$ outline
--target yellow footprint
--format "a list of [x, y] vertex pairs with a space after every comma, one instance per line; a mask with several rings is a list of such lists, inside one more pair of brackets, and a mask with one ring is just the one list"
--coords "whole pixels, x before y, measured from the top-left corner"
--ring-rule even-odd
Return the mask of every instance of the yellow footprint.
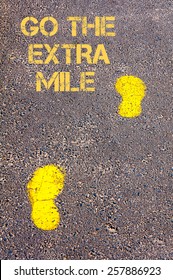
[[122, 101], [118, 108], [118, 113], [123, 117], [132, 118], [136, 117], [140, 115], [142, 111], [141, 103], [143, 98], [144, 98], [145, 94], [146, 87], [144, 83], [140, 78], [132, 76], [123, 76], [119, 78], [118, 78], [115, 84], [115, 88], [117, 91], [122, 97]]
[[31, 217], [34, 223], [39, 229], [46, 230], [53, 230], [57, 228], [59, 224], [60, 220], [60, 215], [54, 201], [57, 196], [62, 190], [64, 186], [65, 172], [61, 167], [57, 167], [53, 165], [46, 165], [46, 166], [39, 168], [34, 172], [33, 176], [27, 185], [27, 190], [30, 201], [32, 206], [32, 210]]

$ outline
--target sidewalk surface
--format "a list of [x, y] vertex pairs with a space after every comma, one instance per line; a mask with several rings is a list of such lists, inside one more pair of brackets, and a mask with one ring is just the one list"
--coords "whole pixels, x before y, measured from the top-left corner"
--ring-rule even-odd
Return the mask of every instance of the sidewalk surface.
[[[2, 218], [0, 255], [1, 259], [173, 259], [171, 218], [172, 184], [171, 180], [172, 148], [172, 130], [173, 126], [172, 115], [173, 85], [171, 64], [173, 41], [173, 2], [169, 0], [143, 0], [71, 1], [39, 0], [33, 1], [3, 0], [2, 33], [3, 50], [2, 57], [2, 86], [3, 90], [2, 115], [2, 125], [3, 139], [2, 154], [3, 158], [1, 170], [2, 174]], [[61, 220], [58, 228], [51, 231], [42, 231], [35, 226], [30, 218], [31, 207], [27, 194], [26, 187], [34, 171], [38, 168], [50, 164], [59, 165], [66, 169], [65, 187], [55, 200], [60, 214]], [[46, 44], [50, 45], [67, 43], [80, 44], [89, 44], [94, 48], [98, 44], [104, 44], [111, 63], [107, 65], [101, 61], [96, 65], [89, 65], [84, 62], [77, 66], [74, 61], [68, 66], [63, 62], [58, 65], [32, 65], [27, 62], [27, 50], [29, 44]], [[95, 71], [95, 92], [54, 92], [53, 88], [39, 92], [35, 91], [35, 75], [38, 70], [50, 76], [56, 71], [71, 71], [75, 82], [82, 71]], [[114, 85], [117, 78], [126, 75], [132, 75], [141, 78], [147, 88], [142, 104], [142, 114], [136, 118], [122, 118], [117, 111], [122, 98], [116, 91]], [[91, 30], [86, 38], [80, 34], [76, 37], [71, 36], [65, 19], [69, 16], [87, 16], [89, 21], [93, 22], [95, 16], [115, 16], [116, 37], [95, 37]], [[24, 17], [33, 16], [39, 20], [50, 15], [59, 21], [59, 31], [57, 35], [47, 38], [40, 34], [34, 37], [26, 37], [21, 33], [20, 24]], [[58, 56], [62, 56], [61, 49]]]

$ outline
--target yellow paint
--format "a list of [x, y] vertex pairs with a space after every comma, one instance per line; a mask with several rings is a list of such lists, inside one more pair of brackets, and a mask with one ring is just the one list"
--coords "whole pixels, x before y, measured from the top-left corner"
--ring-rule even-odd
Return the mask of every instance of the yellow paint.
[[39, 29], [39, 27], [37, 26], [31, 26], [29, 31], [27, 31], [26, 26], [28, 22], [31, 22], [36, 25], [37, 23], [38, 25], [38, 20], [36, 18], [32, 17], [27, 17], [23, 19], [21, 23], [21, 29], [22, 33], [26, 36], [34, 36], [38, 33]]
[[41, 86], [42, 82], [43, 84], [47, 90], [50, 89], [51, 85], [54, 84], [54, 90], [55, 92], [59, 91], [59, 72], [54, 72], [49, 80], [47, 81], [44, 76], [42, 72], [37, 72], [36, 75], [36, 91], [39, 92], [41, 91]]
[[[89, 29], [93, 29], [95, 36], [103, 36], [112, 37], [116, 35], [115, 30], [114, 32], [115, 26], [115, 17], [113, 16], [106, 16], [100, 17], [96, 16], [94, 19], [94, 22], [90, 23], [88, 22], [88, 18], [85, 16], [81, 17], [77, 17], [69, 16], [71, 17], [67, 17], [67, 21], [71, 21], [71, 33], [72, 37], [76, 37], [78, 35], [78, 31], [81, 30], [83, 36], [88, 36], [88, 31]], [[54, 18], [50, 16], [42, 18], [40, 22], [34, 17], [30, 16], [32, 17], [26, 17], [22, 20], [21, 25], [21, 32], [26, 36], [33, 36], [37, 35], [40, 31], [42, 35], [48, 37], [53, 36], [58, 33], [58, 30], [59, 26], [58, 21]], [[51, 23], [52, 27], [52, 29], [50, 32], [46, 31], [46, 24], [47, 22]]]
[[119, 78], [118, 78], [115, 84], [115, 88], [117, 91], [122, 97], [122, 101], [120, 105], [119, 104], [118, 113], [123, 117], [132, 118], [137, 117], [141, 114], [142, 110], [141, 104], [143, 97], [144, 99], [146, 87], [144, 83], [140, 78], [132, 76], [123, 76]]
[[49, 44], [44, 44], [44, 46], [46, 49], [48, 53], [48, 55], [45, 61], [44, 60], [44, 64], [49, 64], [51, 60], [55, 63], [53, 64], [58, 64], [59, 62], [56, 56], [55, 55], [56, 52], [59, 46], [59, 44], [54, 44], [53, 48], [50, 47]]
[[81, 72], [80, 79], [80, 90], [83, 91], [91, 92], [95, 91], [95, 88], [93, 87], [88, 87], [85, 85], [90, 84], [94, 83], [94, 79], [88, 79], [88, 76], [94, 76], [95, 74], [95, 72]]
[[[109, 21], [115, 22], [113, 21], [115, 21], [115, 17], [109, 16], [103, 16], [101, 19], [101, 36], [106, 36], [113, 37], [117, 34], [113, 31], [114, 32], [107, 31], [107, 27], [109, 29], [114, 28], [115, 28], [115, 27], [114, 23], [109, 23]], [[108, 20], [108, 24], [107, 22]]]
[[88, 31], [89, 29], [93, 29], [95, 36], [107, 36], [112, 37], [116, 35], [116, 34], [113, 30], [109, 30], [115, 28], [115, 17], [109, 16], [98, 17], [98, 16], [95, 17], [94, 22], [90, 23], [89, 24], [88, 19], [86, 16], [80, 17], [73, 17], [69, 16], [71, 17], [67, 17], [67, 21], [71, 21], [71, 34], [74, 38], [75, 37], [78, 35], [78, 29], [81, 30], [83, 36], [88, 36]]
[[39, 168], [34, 172], [33, 176], [29, 182], [27, 186], [27, 190], [30, 202], [32, 206], [32, 210], [31, 217], [34, 223], [39, 229], [46, 230], [53, 230], [57, 228], [59, 224], [60, 220], [60, 215], [54, 201], [59, 194], [62, 190], [64, 186], [65, 172], [61, 167], [57, 167], [53, 165], [46, 165], [46, 166]]
[[74, 36], [77, 36], [77, 22], [81, 21], [81, 17], [67, 17], [67, 21], [72, 21], [71, 32], [73, 33], [71, 34], [74, 38]]
[[[54, 36], [58, 31], [58, 23], [56, 19], [50, 16], [49, 17], [45, 17], [40, 21], [40, 25], [39, 23], [37, 19], [33, 17], [27, 17], [22, 20], [21, 25], [21, 29], [22, 33], [26, 36], [35, 36], [39, 31], [39, 29], [43, 36]], [[52, 26], [52, 30], [49, 32], [46, 31], [45, 26], [47, 22], [51, 22]], [[27, 26], [30, 21], [31, 26], [27, 27]], [[29, 30], [29, 31], [27, 30], [28, 28]], [[37, 25], [39, 24], [39, 26]]]
[[[79, 64], [81, 64], [84, 60], [88, 64], [98, 64], [98, 62], [102, 60], [106, 64], [110, 64], [110, 61], [105, 47], [104, 44], [99, 44], [97, 45], [95, 51], [92, 46], [88, 44], [66, 44], [58, 45], [60, 44], [55, 44], [51, 48], [49, 44], [29, 44], [28, 47], [28, 62], [31, 64], [49, 64], [53, 62], [55, 65], [61, 63], [63, 58], [62, 56], [61, 58], [61, 54], [57, 52], [61, 50], [59, 49], [64, 49], [65, 51], [63, 55], [65, 57], [66, 63], [68, 65], [70, 65], [73, 61], [74, 59], [74, 63]], [[47, 56], [45, 60], [43, 60], [44, 48], [47, 52]], [[72, 61], [72, 53], [73, 55], [72, 49], [74, 49], [75, 57]], [[60, 57], [60, 62], [59, 59], [59, 55]]]
[[63, 49], [63, 47], [66, 51], [66, 56], [65, 54], [66, 60], [66, 64], [68, 64], [66, 65], [71, 64], [71, 56], [72, 58], [71, 50], [74, 49], [75, 49], [75, 45], [73, 44], [62, 44], [61, 48]]
[[42, 72], [37, 72], [36, 75], [36, 91], [39, 92], [42, 90], [42, 84], [48, 91], [51, 87], [52, 86], [53, 87], [55, 92], [78, 92], [79, 90], [82, 91], [91, 92], [95, 91], [95, 87], [90, 87], [87, 85], [95, 83], [94, 82], [94, 78], [95, 72], [81, 72], [80, 75], [80, 79], [79, 86], [81, 87], [71, 87], [71, 73], [69, 72], [54, 72], [51, 77], [47, 80], [46, 79], [43, 74]]
[[[39, 48], [40, 49], [42, 50], [43, 46], [43, 44], [30, 44], [28, 47], [28, 60], [29, 64], [43, 64], [43, 60], [39, 59], [34, 59], [35, 56], [37, 56], [41, 57], [42, 56], [42, 52], [43, 51], [38, 51]], [[36, 51], [34, 50], [37, 49], [38, 50]]]
[[93, 64], [98, 64], [99, 59], [100, 60], [103, 60], [105, 64], [110, 64], [110, 61], [105, 48], [104, 44], [98, 44], [95, 53], [93, 60]]
[[94, 29], [95, 31], [95, 36], [101, 36], [100, 29], [100, 23], [101, 17], [95, 17], [95, 22], [93, 23], [88, 23], [88, 21], [87, 17], [83, 17], [81, 18], [82, 20], [82, 34], [83, 36], [87, 36], [88, 34], [88, 29]]
[[[40, 22], [40, 32], [45, 36], [53, 36], [57, 33], [58, 29], [58, 23], [56, 19], [50, 16], [48, 17], [44, 17]], [[51, 22], [53, 27], [52, 31], [48, 32], [45, 29], [45, 24], [49, 21]]]
[[[76, 62], [77, 64], [81, 64], [82, 62], [82, 58], [85, 58], [87, 62], [87, 64], [92, 64], [92, 56], [91, 58], [92, 49], [91, 45], [85, 44], [80, 44], [76, 45]], [[82, 51], [85, 50], [85, 52]]]

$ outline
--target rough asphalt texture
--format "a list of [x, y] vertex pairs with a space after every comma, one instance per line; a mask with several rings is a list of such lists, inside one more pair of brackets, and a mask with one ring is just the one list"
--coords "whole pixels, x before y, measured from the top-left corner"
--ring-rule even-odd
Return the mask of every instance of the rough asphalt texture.
[[[172, 189], [171, 174], [172, 152], [172, 131], [173, 86], [171, 61], [173, 41], [173, 2], [169, 0], [142, 0], [72, 1], [38, 0], [34, 1], [2, 0], [1, 40], [2, 52], [2, 122], [3, 141], [2, 150], [2, 183], [1, 192], [2, 219], [0, 255], [2, 259], [173, 259], [173, 251], [171, 217]], [[64, 191], [55, 199], [61, 215], [61, 224], [55, 231], [45, 232], [36, 228], [30, 218], [30, 205], [26, 192], [27, 182], [36, 168], [52, 163], [64, 166], [67, 174]], [[111, 60], [111, 65], [99, 64], [95, 66], [85, 64], [66, 66], [64, 62], [60, 65], [29, 65], [27, 61], [27, 47], [29, 43], [44, 43], [87, 43], [94, 46], [99, 43], [104, 43]], [[47, 74], [56, 71], [69, 71], [73, 71], [77, 78], [80, 71], [96, 71], [95, 85], [97, 90], [93, 93], [55, 93], [51, 90], [39, 93], [35, 91], [35, 73], [40, 70]], [[114, 89], [114, 80], [123, 75], [132, 75], [140, 77], [147, 86], [147, 94], [143, 102], [143, 114], [135, 119], [121, 118], [116, 112], [121, 99]], [[91, 22], [95, 16], [116, 15], [116, 37], [108, 38], [97, 38], [91, 34], [85, 38], [81, 35], [75, 38], [71, 37], [66, 23], [66, 16], [88, 16]], [[52, 14], [60, 23], [60, 33], [48, 39], [41, 35], [31, 38], [25, 37], [20, 30], [20, 21], [29, 14], [39, 19]]]

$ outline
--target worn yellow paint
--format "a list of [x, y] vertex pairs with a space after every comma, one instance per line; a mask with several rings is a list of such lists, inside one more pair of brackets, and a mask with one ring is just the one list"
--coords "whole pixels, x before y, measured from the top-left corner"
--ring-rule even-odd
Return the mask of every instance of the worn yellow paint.
[[143, 97], [144, 99], [146, 87], [145, 84], [140, 78], [132, 76], [123, 76], [119, 78], [118, 78], [115, 84], [115, 88], [117, 91], [122, 97], [122, 101], [119, 106], [118, 109], [118, 113], [123, 117], [132, 118], [137, 117], [141, 114], [142, 110], [141, 104]]
[[59, 224], [60, 220], [60, 215], [54, 201], [57, 196], [62, 190], [64, 186], [65, 172], [62, 167], [58, 167], [52, 164], [53, 165], [47, 165], [43, 167], [37, 169], [34, 173], [31, 179], [27, 185], [27, 190], [30, 202], [32, 206], [32, 210], [31, 217], [34, 223], [39, 229], [46, 230], [53, 230], [57, 228]]

